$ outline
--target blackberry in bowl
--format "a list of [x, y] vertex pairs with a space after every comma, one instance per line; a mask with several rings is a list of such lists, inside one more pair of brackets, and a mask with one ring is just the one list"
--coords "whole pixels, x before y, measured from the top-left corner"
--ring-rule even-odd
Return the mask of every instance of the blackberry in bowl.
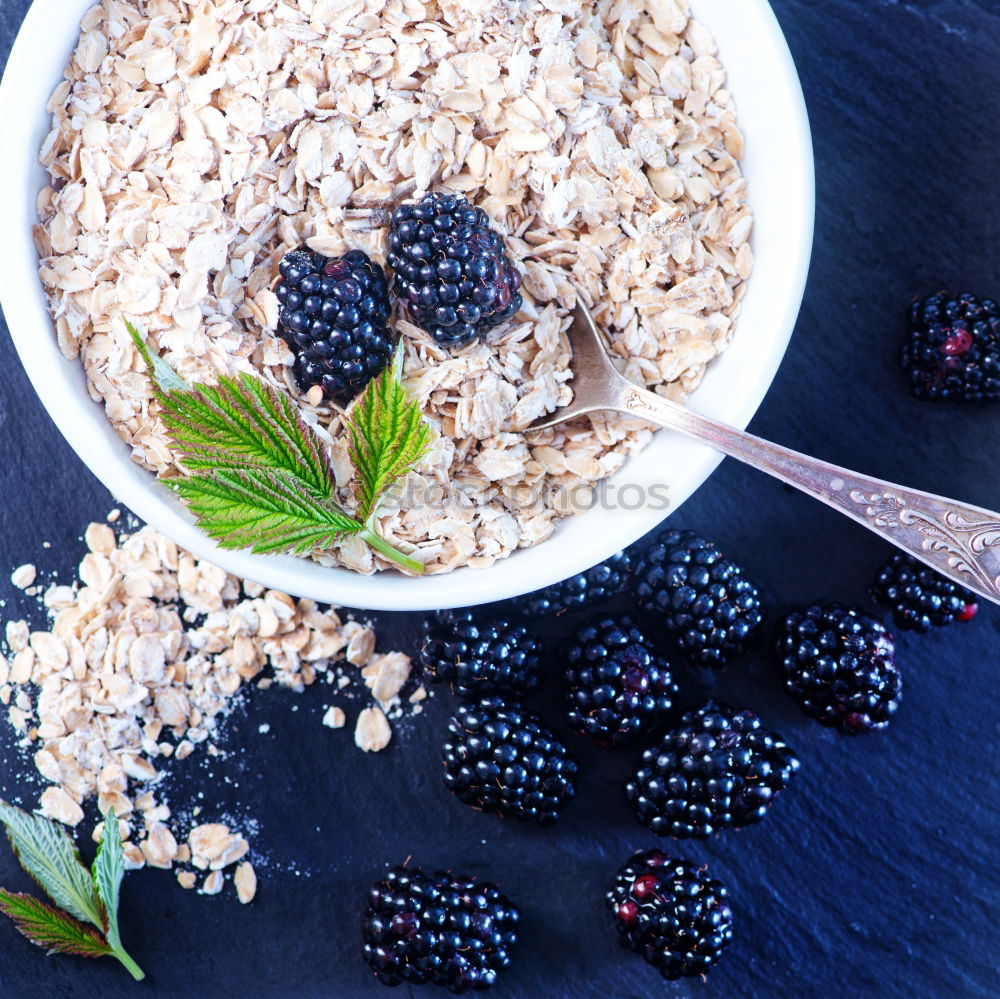
[[628, 617], [605, 617], [589, 623], [580, 629], [566, 651], [566, 673], [568, 721], [573, 731], [588, 736], [599, 744], [610, 748], [650, 733], [661, 723], [673, 706], [677, 691], [670, 665], [656, 654], [650, 642]]
[[418, 868], [394, 867], [371, 886], [362, 929], [365, 959], [383, 985], [432, 983], [459, 993], [490, 988], [510, 961], [510, 952], [518, 941], [519, 910], [495, 884], [443, 871], [426, 873]]
[[512, 318], [521, 307], [521, 276], [507, 254], [502, 237], [491, 226], [487, 214], [461, 196], [449, 194], [429, 194], [416, 204], [404, 204], [395, 209], [390, 217], [388, 264], [393, 269], [395, 292], [409, 318], [442, 345], [457, 349]]
[[618, 873], [613, 887], [606, 897], [623, 946], [640, 954], [668, 980], [704, 975], [715, 965], [732, 939], [733, 915], [725, 885], [709, 875], [705, 867], [672, 857], [654, 849], [636, 853]]
[[360, 250], [352, 250], [340, 258], [329, 259], [304, 247], [285, 254], [279, 265], [281, 280], [276, 289], [279, 306], [279, 332], [295, 356], [293, 369], [298, 385], [305, 391], [317, 385], [321, 386], [325, 397], [340, 402], [348, 401], [385, 367], [392, 355], [392, 340], [387, 325], [391, 312], [387, 280], [381, 267]]

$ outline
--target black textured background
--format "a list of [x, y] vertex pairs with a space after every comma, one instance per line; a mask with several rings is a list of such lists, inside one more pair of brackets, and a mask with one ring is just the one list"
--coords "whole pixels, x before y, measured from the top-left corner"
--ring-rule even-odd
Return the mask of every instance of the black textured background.
[[[123, 925], [126, 944], [150, 976], [139, 987], [115, 963], [44, 957], [0, 922], [0, 996], [11, 999], [149, 995], [179, 999], [359, 997], [382, 994], [359, 957], [358, 922], [367, 884], [388, 861], [447, 866], [495, 879], [524, 908], [524, 939], [496, 994], [511, 997], [770, 999], [828, 997], [992, 997], [1000, 994], [997, 966], [997, 657], [1000, 611], [989, 606], [973, 624], [923, 639], [905, 635], [898, 641], [906, 682], [904, 706], [889, 732], [851, 741], [814, 726], [780, 691], [762, 653], [718, 679], [717, 694], [758, 710], [802, 755], [802, 773], [762, 826], [701, 844], [676, 844], [678, 854], [705, 861], [730, 885], [736, 911], [736, 940], [707, 983], [666, 984], [639, 959], [620, 949], [603, 913], [602, 893], [620, 862], [655, 839], [633, 821], [619, 788], [632, 754], [608, 755], [573, 740], [584, 767], [578, 798], [554, 830], [526, 828], [477, 814], [452, 800], [440, 785], [438, 751], [449, 698], [439, 694], [383, 755], [365, 756], [319, 722], [329, 687], [302, 695], [258, 691], [226, 726], [231, 758], [207, 765], [200, 755], [172, 769], [169, 800], [180, 811], [197, 803], [195, 787], [210, 779], [205, 819], [223, 813], [259, 822], [252, 840], [262, 884], [254, 905], [239, 907], [231, 887], [214, 899], [184, 891], [163, 871], [141, 871], [125, 880]], [[969, 410], [921, 404], [909, 398], [894, 361], [905, 301], [942, 284], [996, 295], [1000, 205], [996, 194], [1000, 145], [1000, 3], [978, 0], [773, 0], [803, 80], [815, 141], [818, 206], [815, 253], [804, 306], [786, 361], [751, 429], [805, 451], [907, 483], [1000, 508], [1000, 409]], [[765, 582], [772, 619], [789, 604], [824, 596], [858, 602], [885, 547], [862, 529], [729, 460], [673, 520], [711, 533]], [[0, 335], [0, 591], [7, 619], [31, 604], [10, 586], [6, 572], [25, 560], [70, 576], [84, 548], [79, 537], [88, 521], [104, 517], [113, 500], [64, 445], [23, 376], [8, 338]], [[381, 646], [414, 650], [420, 622], [417, 615], [376, 615]], [[29, 764], [11, 750], [8, 727], [2, 722], [0, 794], [15, 797]], [[1, 67], [29, 0], [0, 0]], [[30, 884], [0, 845], [0, 884], [23, 891]], [[552, 675], [540, 707], [558, 721], [557, 678]], [[561, 640], [568, 625], [556, 623], [546, 637]]]

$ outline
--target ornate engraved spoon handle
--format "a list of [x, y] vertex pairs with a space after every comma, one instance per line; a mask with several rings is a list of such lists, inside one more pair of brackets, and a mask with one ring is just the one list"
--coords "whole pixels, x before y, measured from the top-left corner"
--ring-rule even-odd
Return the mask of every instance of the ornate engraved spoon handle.
[[772, 475], [836, 509], [880, 535], [899, 548], [909, 552], [944, 575], [993, 602], [1000, 603], [1000, 514], [984, 509], [859, 474], [791, 450], [722, 424], [645, 390], [629, 386], [620, 393], [618, 409], [682, 433]]

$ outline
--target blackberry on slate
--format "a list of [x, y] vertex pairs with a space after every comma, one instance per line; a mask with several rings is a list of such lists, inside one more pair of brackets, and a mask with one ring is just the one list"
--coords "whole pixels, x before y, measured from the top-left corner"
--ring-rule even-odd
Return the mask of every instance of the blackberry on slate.
[[704, 868], [680, 859], [668, 857], [657, 849], [637, 853], [618, 873], [614, 886], [606, 897], [624, 946], [640, 954], [668, 980], [704, 975], [716, 964], [726, 946], [731, 942], [733, 917], [726, 887], [708, 874]]
[[836, 727], [845, 734], [857, 734], [885, 728], [900, 704], [902, 679], [894, 660], [894, 645], [892, 637], [883, 624], [857, 608], [845, 608], [835, 603], [815, 604], [786, 616], [780, 629], [777, 644], [777, 657], [787, 691], [798, 701], [803, 712], [826, 726]]
[[489, 697], [475, 704], [460, 705], [449, 723], [449, 735], [443, 747], [446, 786], [463, 802], [480, 810], [521, 819], [533, 819], [544, 825], [553, 823], [575, 792], [576, 763], [559, 739], [545, 728], [537, 716], [516, 704]]
[[637, 558], [633, 578], [633, 589], [640, 608], [671, 636], [687, 659], [698, 665], [718, 667], [742, 653], [757, 635], [763, 618], [760, 597], [756, 586], [745, 577], [741, 568], [722, 554], [714, 543], [686, 530], [667, 529]]
[[538, 686], [542, 645], [525, 627], [499, 620], [481, 621], [473, 611], [447, 613], [425, 622], [425, 637], [420, 656], [424, 671], [432, 682], [449, 682], [458, 695], [468, 696], [497, 692], [525, 693]]
[[895, 552], [878, 571], [872, 587], [872, 594], [879, 602], [892, 607], [894, 623], [903, 629], [924, 632], [947, 625], [955, 621], [964, 622], [971, 620], [978, 611], [977, 597], [970, 591], [948, 579], [907, 553]]
[[501, 236], [491, 228], [487, 214], [460, 196], [448, 194], [427, 194], [418, 204], [403, 204], [393, 212], [390, 221], [388, 262], [394, 273], [396, 295], [412, 321], [433, 336], [438, 343], [450, 347], [459, 347], [510, 319], [521, 308], [521, 277], [508, 256]]
[[570, 578], [518, 598], [513, 602], [518, 610], [533, 617], [546, 617], [558, 615], [568, 611], [579, 611], [596, 605], [623, 591], [628, 584], [632, 567], [632, 557], [627, 549], [612, 556], [604, 562]]
[[279, 306], [279, 332], [295, 355], [294, 374], [303, 391], [320, 384], [326, 397], [344, 402], [355, 395], [386, 366], [392, 354], [392, 341], [386, 325], [391, 313], [387, 281], [381, 267], [360, 250], [352, 250], [340, 258], [330, 259], [302, 247], [285, 255], [279, 266], [282, 280], [276, 290]]
[[746, 826], [761, 821], [776, 796], [786, 788], [799, 765], [796, 756], [779, 736], [764, 729], [757, 715], [750, 711], [738, 711], [722, 703], [708, 701], [700, 708], [685, 714], [677, 727], [666, 734], [660, 743], [644, 751], [639, 767], [626, 787], [626, 793], [640, 822], [659, 835], [681, 838], [705, 838], [725, 828]]
[[909, 335], [901, 351], [900, 360], [909, 375], [913, 394], [919, 399], [945, 401], [950, 399], [984, 404], [1000, 400], [1000, 305], [990, 299], [981, 300], [969, 293], [953, 296], [943, 291], [911, 304], [909, 315]]
[[445, 986], [455, 993], [490, 988], [510, 960], [510, 952], [518, 940], [519, 910], [491, 883], [445, 872], [425, 873], [419, 869], [395, 867], [371, 886], [363, 927], [364, 957], [381, 982], [388, 985], [429, 983]]
[[669, 664], [655, 654], [649, 641], [628, 617], [606, 617], [587, 624], [578, 631], [574, 642], [568, 647], [566, 676], [569, 726], [575, 731], [588, 736], [603, 745], [610, 747], [655, 729], [672, 707], [677, 691]]

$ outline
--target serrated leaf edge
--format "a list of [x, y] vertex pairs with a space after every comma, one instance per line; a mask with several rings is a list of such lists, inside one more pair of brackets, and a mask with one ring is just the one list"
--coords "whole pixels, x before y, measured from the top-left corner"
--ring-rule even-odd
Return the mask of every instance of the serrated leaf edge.
[[[88, 925], [30, 895], [22, 893], [12, 893], [0, 888], [0, 911], [10, 917], [21, 934], [32, 943], [45, 949], [48, 954], [59, 953], [68, 953], [83, 957], [97, 958], [112, 955], [112, 948]], [[79, 943], [75, 946], [70, 944], [56, 945], [49, 939], [45, 939], [31, 921], [32, 915], [36, 924], [43, 917], [65, 929], [67, 938], [75, 935]]]
[[124, 876], [124, 856], [118, 821], [112, 808], [105, 817], [103, 835], [91, 871], [92, 880], [96, 894], [103, 905], [104, 931], [111, 946], [116, 949], [121, 946], [118, 924], [118, 914], [121, 884]]
[[[128, 331], [147, 368], [163, 410], [164, 422], [187, 477], [168, 480], [168, 484], [186, 501], [198, 524], [224, 549], [248, 548], [257, 555], [289, 551], [300, 555], [322, 543], [330, 547], [348, 534], [358, 534], [383, 557], [418, 575], [424, 572], [424, 564], [393, 547], [374, 531], [374, 515], [385, 494], [420, 461], [430, 448], [431, 434], [418, 405], [407, 400], [402, 385], [403, 343], [400, 339], [391, 364], [365, 389], [353, 408], [360, 409], [364, 430], [348, 416], [349, 449], [360, 489], [358, 518], [351, 517], [334, 499], [334, 475], [324, 444], [287, 397], [262, 380], [241, 372], [238, 380], [223, 375], [218, 386], [189, 387], [163, 359], [153, 354], [135, 326], [126, 320]], [[285, 519], [306, 519], [296, 530], [280, 523], [282, 511], [272, 506], [272, 525], [281, 528], [276, 535], [262, 537], [260, 518], [248, 512], [252, 508], [246, 501], [249, 487], [263, 484], [265, 502], [297, 500]], [[244, 439], [235, 451], [219, 446], [210, 436], [212, 419]], [[233, 508], [224, 517], [219, 508], [227, 490], [242, 494], [246, 515], [241, 523]], [[239, 416], [249, 416], [274, 445], [253, 455], [257, 442]], [[379, 440], [380, 420], [389, 427], [389, 437]], [[230, 507], [240, 506], [230, 495]]]
[[333, 490], [333, 473], [321, 441], [301, 417], [289, 399], [261, 380], [244, 373], [235, 379], [224, 375], [217, 386], [200, 386], [188, 393], [169, 393], [161, 396], [162, 418], [175, 449], [184, 467], [189, 471], [255, 468], [282, 470], [297, 478], [317, 495], [330, 496]]
[[302, 492], [290, 477], [271, 471], [243, 469], [172, 479], [169, 484], [185, 501], [203, 529], [225, 549], [249, 548], [256, 554], [269, 554], [281, 551], [307, 552], [317, 545], [333, 545], [348, 535], [360, 532], [364, 525], [333, 503]]
[[[42, 816], [27, 812], [0, 800], [0, 820], [4, 825], [13, 850], [20, 864], [57, 906], [75, 918], [103, 930], [103, 915], [99, 898], [94, 890], [90, 874], [82, 862], [76, 845], [61, 826]], [[52, 856], [40, 844], [39, 837], [48, 838], [45, 845], [53, 850]]]
[[366, 523], [374, 515], [383, 497], [420, 462], [431, 446], [431, 433], [418, 404], [408, 398], [401, 380], [402, 344], [400, 340], [394, 360], [369, 385], [353, 408], [346, 422], [350, 441], [349, 452], [357, 480], [358, 518]]

